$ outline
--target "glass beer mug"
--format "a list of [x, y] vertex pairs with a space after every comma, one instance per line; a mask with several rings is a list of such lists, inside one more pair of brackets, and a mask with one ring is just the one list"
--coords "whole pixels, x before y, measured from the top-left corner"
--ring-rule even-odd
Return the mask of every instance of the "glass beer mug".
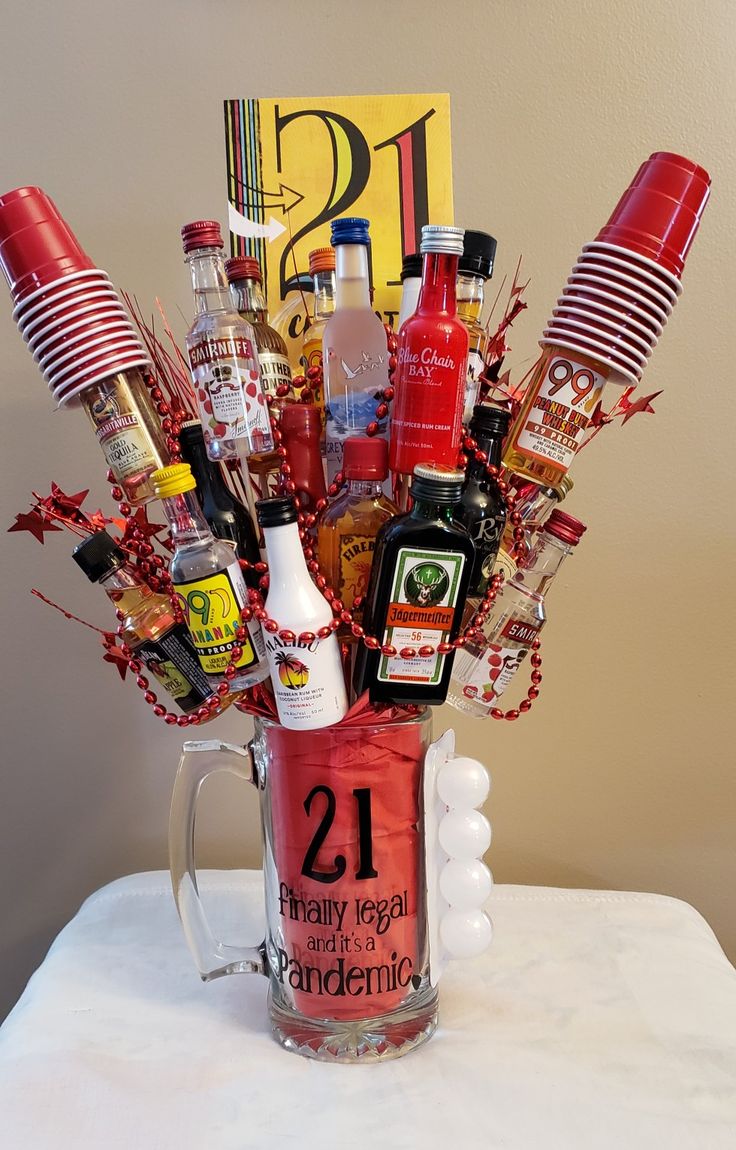
[[[438, 978], [446, 958], [479, 954], [490, 942], [490, 922], [480, 908], [490, 892], [491, 875], [480, 859], [490, 841], [490, 824], [476, 809], [488, 795], [488, 776], [479, 762], [454, 757], [452, 732], [431, 745], [431, 718], [427, 712], [400, 722], [345, 724], [310, 732], [289, 731], [273, 721], [255, 718], [255, 736], [246, 748], [213, 741], [185, 742], [174, 789], [170, 825], [170, 859], [174, 896], [187, 940], [203, 980], [236, 973], [259, 973], [269, 979], [269, 1013], [275, 1038], [286, 1049], [320, 1060], [350, 1062], [400, 1057], [428, 1039], [437, 1026]], [[197, 795], [208, 774], [227, 770], [254, 784], [259, 790], [263, 836], [266, 938], [254, 947], [232, 947], [214, 939], [198, 895], [193, 845]]]

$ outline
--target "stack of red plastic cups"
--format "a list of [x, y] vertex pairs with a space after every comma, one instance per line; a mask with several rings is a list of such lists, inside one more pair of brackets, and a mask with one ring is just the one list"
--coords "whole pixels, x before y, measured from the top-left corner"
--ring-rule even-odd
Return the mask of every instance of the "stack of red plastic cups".
[[151, 364], [149, 357], [107, 273], [95, 267], [49, 197], [38, 187], [22, 187], [0, 197], [0, 263], [9, 285], [15, 306], [13, 315], [58, 405], [67, 404], [88, 387], [116, 373]]
[[610, 380], [636, 385], [681, 292], [681, 274], [710, 192], [710, 177], [704, 169], [688, 159], [670, 152], [657, 152], [644, 162], [594, 242], [585, 245], [552, 314], [540, 344], [566, 348], [612, 365], [614, 372]]

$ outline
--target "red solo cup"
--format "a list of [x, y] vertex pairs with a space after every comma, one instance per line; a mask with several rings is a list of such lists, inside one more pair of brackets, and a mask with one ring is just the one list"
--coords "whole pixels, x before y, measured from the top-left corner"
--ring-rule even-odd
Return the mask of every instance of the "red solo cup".
[[627, 264], [621, 260], [596, 253], [582, 253], [572, 272], [580, 271], [586, 273], [590, 271], [599, 273], [605, 277], [610, 275], [652, 296], [659, 301], [665, 301], [672, 309], [677, 302], [678, 295], [670, 286], [641, 269]]
[[629, 267], [638, 269], [654, 276], [659, 282], [663, 281], [675, 291], [678, 296], [682, 293], [682, 285], [679, 279], [660, 265], [640, 254], [613, 244], [592, 242], [583, 246], [581, 257], [588, 254], [598, 259], [603, 255], [607, 260], [614, 257], [619, 258]]
[[134, 338], [129, 335], [117, 341], [111, 340], [103, 346], [77, 356], [70, 362], [62, 366], [57, 370], [52, 368], [44, 372], [44, 376], [52, 390], [57, 391], [70, 381], [66, 378], [71, 375], [75, 375], [114, 353], [129, 352], [143, 353], [140, 343]]
[[580, 326], [588, 330], [597, 330], [607, 339], [620, 338], [624, 343], [629, 343], [642, 354], [649, 356], [657, 341], [656, 337], [650, 336], [647, 340], [636, 333], [626, 329], [621, 323], [593, 316], [581, 309], [566, 309], [562, 315], [559, 309], [554, 309], [553, 316], [550, 325]]
[[642, 338], [646, 342], [651, 342], [653, 347], [662, 329], [658, 333], [631, 316], [622, 313], [601, 303], [593, 304], [586, 300], [584, 305], [579, 304], [574, 306], [568, 302], [554, 308], [552, 313], [553, 317], [557, 315], [563, 316], [569, 313], [573, 316], [585, 317], [591, 321], [603, 324], [616, 330], [623, 329]]
[[710, 193], [710, 178], [706, 170], [682, 156], [666, 152], [657, 152], [641, 165], [631, 184], [619, 201], [607, 223], [597, 235], [596, 241], [615, 244], [646, 256], [669, 271], [679, 279]]
[[62, 277], [53, 283], [30, 294], [13, 308], [12, 316], [18, 323], [21, 318], [28, 318], [36, 313], [44, 307], [67, 296], [77, 294], [98, 286], [106, 286], [112, 289], [113, 285], [108, 274], [98, 269], [92, 269]]
[[21, 187], [0, 197], [0, 263], [15, 301], [64, 275], [92, 268], [94, 264], [83, 250], [51, 199], [39, 187]]
[[92, 385], [119, 373], [125, 372], [133, 368], [150, 368], [150, 358], [139, 353], [128, 353], [110, 358], [109, 362], [102, 361], [86, 373], [82, 372], [78, 377], [67, 382], [65, 386], [51, 392], [59, 407], [63, 406], [71, 402]]
[[564, 300], [573, 302], [578, 301], [602, 299], [610, 305], [626, 312], [631, 312], [643, 322], [651, 323], [653, 321], [660, 330], [660, 334], [668, 317], [660, 311], [656, 311], [640, 299], [635, 300], [622, 294], [608, 285], [605, 288], [599, 284], [581, 284], [565, 286], [559, 300], [558, 304]]
[[648, 348], [643, 351], [632, 344], [620, 333], [610, 333], [600, 328], [591, 326], [576, 320], [563, 320], [555, 319], [544, 331], [545, 336], [552, 336], [556, 334], [562, 334], [564, 338], [573, 339], [580, 337], [594, 341], [639, 365], [643, 368], [647, 359], [651, 354], [652, 349]]
[[576, 351], [602, 363], [610, 365], [613, 370], [608, 378], [609, 382], [621, 384], [628, 386], [638, 384], [642, 373], [641, 369], [621, 360], [612, 354], [604, 347], [602, 349], [585, 346], [586, 340], [566, 340], [560, 336], [555, 335], [554, 337], [543, 337], [538, 344], [543, 347], [550, 346], [561, 347], [571, 351]]
[[111, 327], [97, 335], [91, 336], [86, 335], [83, 339], [71, 345], [67, 344], [53, 350], [47, 355], [36, 359], [43, 373], [58, 371], [63, 365], [71, 360], [75, 361], [85, 352], [103, 344], [108, 345], [123, 339], [131, 339], [140, 347], [136, 334], [130, 325], [120, 325], [118, 328]]
[[49, 313], [44, 312], [36, 316], [28, 323], [22, 322], [18, 325], [25, 342], [36, 343], [41, 336], [49, 335], [53, 332], [61, 333], [66, 325], [85, 315], [91, 316], [95, 313], [110, 311], [127, 315], [125, 310], [116, 293], [114, 291], [107, 293], [99, 292], [87, 293], [68, 301], [57, 312]]
[[568, 279], [567, 284], [572, 287], [585, 286], [589, 284], [602, 287], [651, 310], [665, 322], [673, 310], [673, 306], [662, 298], [658, 299], [637, 287], [633, 287], [617, 277], [603, 274], [592, 271], [576, 271]]
[[124, 311], [110, 310], [83, 317], [75, 322], [65, 325], [57, 331], [47, 334], [43, 329], [37, 333], [38, 338], [34, 338], [29, 341], [29, 346], [33, 353], [33, 358], [40, 363], [49, 355], [72, 346], [80, 341], [114, 327], [123, 327], [132, 332], [136, 331]]

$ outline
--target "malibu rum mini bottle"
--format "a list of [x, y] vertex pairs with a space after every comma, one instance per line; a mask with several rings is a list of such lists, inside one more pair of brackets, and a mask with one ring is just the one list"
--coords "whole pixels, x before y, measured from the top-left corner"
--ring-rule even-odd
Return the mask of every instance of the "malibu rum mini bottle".
[[[382, 645], [396, 648], [396, 657], [379, 650], [368, 650], [361, 642], [356, 659], [354, 686], [358, 695], [368, 688], [371, 703], [441, 704], [446, 698], [454, 654], [438, 654], [437, 644], [453, 640], [458, 634], [474, 556], [474, 546], [466, 530], [452, 520], [460, 499], [465, 476], [464, 472], [434, 464], [418, 464], [411, 489], [412, 510], [389, 521], [378, 533], [363, 619], [364, 630], [377, 637]], [[413, 652], [410, 658], [400, 658], [400, 651]], [[428, 646], [436, 649], [430, 656], [422, 652]]]

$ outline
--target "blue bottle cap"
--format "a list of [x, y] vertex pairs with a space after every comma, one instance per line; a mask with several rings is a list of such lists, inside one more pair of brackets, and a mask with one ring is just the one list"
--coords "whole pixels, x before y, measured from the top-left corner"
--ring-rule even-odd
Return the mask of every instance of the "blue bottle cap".
[[344, 217], [331, 221], [331, 243], [333, 247], [343, 244], [356, 244], [369, 245], [369, 222], [366, 218], [354, 217]]

